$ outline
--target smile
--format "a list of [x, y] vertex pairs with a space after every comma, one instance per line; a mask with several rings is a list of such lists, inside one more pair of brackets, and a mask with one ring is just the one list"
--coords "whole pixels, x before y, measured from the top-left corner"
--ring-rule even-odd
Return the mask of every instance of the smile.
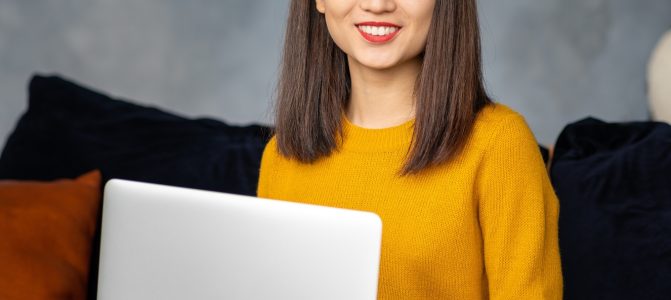
[[385, 43], [393, 39], [397, 34], [400, 31], [401, 27], [397, 25], [391, 23], [381, 22], [365, 22], [356, 24], [356, 26], [363, 38], [372, 43], [379, 44]]

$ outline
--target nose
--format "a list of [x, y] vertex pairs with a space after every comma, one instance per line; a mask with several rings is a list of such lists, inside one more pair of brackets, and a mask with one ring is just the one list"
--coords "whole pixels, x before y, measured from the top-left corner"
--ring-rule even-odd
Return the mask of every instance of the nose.
[[391, 12], [396, 9], [396, 0], [361, 0], [360, 3], [360, 8], [365, 11], [373, 13], [380, 13]]

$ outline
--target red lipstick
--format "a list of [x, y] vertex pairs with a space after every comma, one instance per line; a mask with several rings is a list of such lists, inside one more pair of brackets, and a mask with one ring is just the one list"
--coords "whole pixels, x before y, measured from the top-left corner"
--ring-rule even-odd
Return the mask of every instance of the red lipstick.
[[[387, 42], [393, 39], [401, 29], [401, 26], [392, 23], [384, 22], [363, 22], [355, 24], [358, 31], [359, 31], [363, 38], [372, 43], [378, 44], [382, 44]], [[385, 35], [373, 35], [365, 32], [358, 26], [366, 26], [389, 27], [395, 27], [396, 29], [395, 31]]]

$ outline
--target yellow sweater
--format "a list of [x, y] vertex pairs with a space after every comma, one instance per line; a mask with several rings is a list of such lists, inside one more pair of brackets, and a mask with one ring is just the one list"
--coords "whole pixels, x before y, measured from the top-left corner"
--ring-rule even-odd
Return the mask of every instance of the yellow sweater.
[[484, 107], [478, 114], [473, 131], [459, 160], [427, 170], [422, 174], [404, 178], [394, 175], [402, 166], [411, 140], [413, 120], [398, 126], [381, 129], [370, 129], [359, 127], [344, 119], [345, 138], [340, 150], [312, 164], [303, 164], [278, 154], [274, 136], [265, 148], [261, 164], [258, 197], [375, 212], [382, 218], [383, 228], [378, 299], [561, 299], [563, 286], [558, 241], [558, 223], [559, 203], [548, 176], [537, 143], [524, 118], [507, 106], [498, 103]]

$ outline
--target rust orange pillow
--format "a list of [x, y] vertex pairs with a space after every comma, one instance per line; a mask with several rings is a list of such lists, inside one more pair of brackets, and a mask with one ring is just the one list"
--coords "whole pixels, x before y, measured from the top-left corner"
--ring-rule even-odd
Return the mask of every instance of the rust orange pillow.
[[76, 179], [65, 179], [48, 182], [0, 180], [0, 299], [85, 299], [86, 293], [92, 240], [95, 232], [101, 201], [100, 189], [101, 173], [96, 170], [85, 174]]

